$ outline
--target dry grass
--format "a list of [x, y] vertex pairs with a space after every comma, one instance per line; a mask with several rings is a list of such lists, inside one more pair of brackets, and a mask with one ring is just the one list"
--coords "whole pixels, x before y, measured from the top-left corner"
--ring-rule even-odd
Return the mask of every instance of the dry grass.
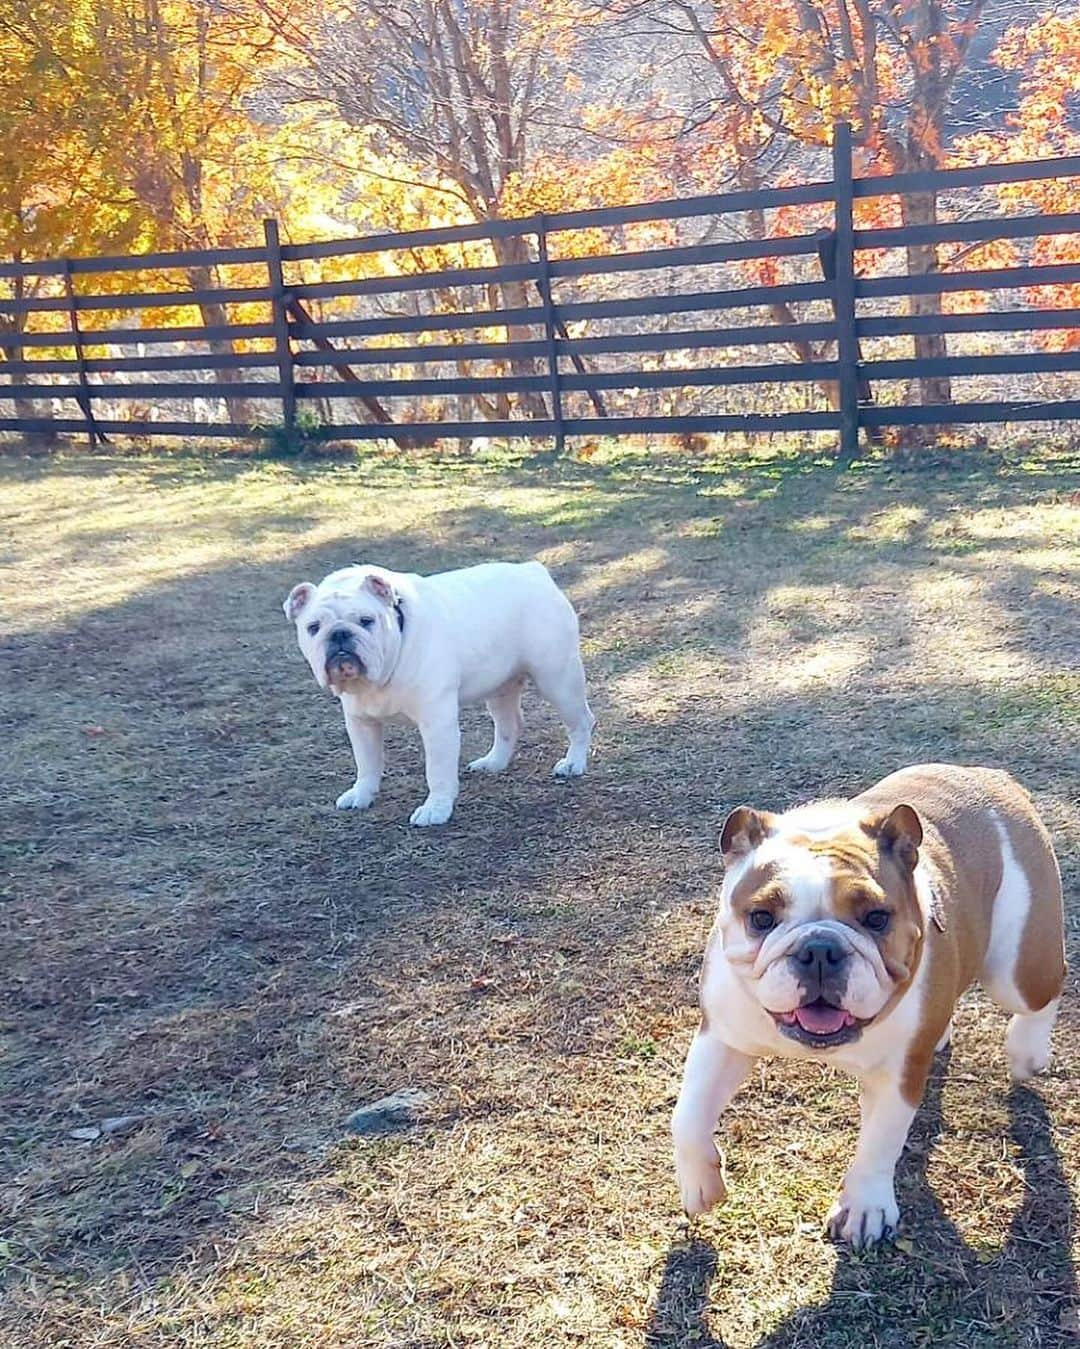
[[[724, 1123], [732, 1200], [692, 1232], [678, 1218], [667, 1149], [668, 1116], [689, 1034], [722, 806], [745, 799], [776, 807], [821, 792], [846, 792], [907, 761], [939, 757], [1006, 764], [1032, 789], [1058, 841], [1071, 895], [1077, 883], [1077, 462], [1050, 451], [1029, 460], [961, 457], [930, 472], [872, 466], [843, 475], [810, 458], [614, 463], [544, 470], [384, 462], [296, 467], [192, 460], [0, 462], [9, 609], [3, 654], [4, 930], [0, 1344], [15, 1346], [194, 1346], [233, 1349], [523, 1347], [1062, 1345], [1077, 1324], [1073, 1207], [1080, 1170], [1075, 996], [1066, 1006], [1056, 1070], [1033, 1092], [1007, 1092], [999, 1014], [975, 997], [964, 1005], [949, 1069], [922, 1113], [902, 1181], [910, 1234], [900, 1248], [854, 1259], [825, 1244], [818, 1227], [854, 1141], [853, 1090], [824, 1069], [764, 1065]], [[443, 832], [410, 831], [404, 823], [423, 786], [416, 741], [396, 735], [384, 795], [364, 817], [331, 809], [351, 770], [335, 709], [312, 685], [277, 606], [289, 584], [358, 555], [424, 570], [495, 556], [544, 558], [579, 602], [600, 733], [591, 776], [568, 787], [550, 780], [558, 728], [534, 701], [526, 747], [507, 779], [466, 782], [454, 823]], [[379, 1141], [346, 1141], [340, 1125], [354, 1106], [406, 1084], [427, 1088], [433, 1103], [416, 1128]], [[70, 1132], [122, 1113], [141, 1117], [127, 1133], [79, 1142]], [[485, 742], [484, 716], [468, 713], [466, 749]]]

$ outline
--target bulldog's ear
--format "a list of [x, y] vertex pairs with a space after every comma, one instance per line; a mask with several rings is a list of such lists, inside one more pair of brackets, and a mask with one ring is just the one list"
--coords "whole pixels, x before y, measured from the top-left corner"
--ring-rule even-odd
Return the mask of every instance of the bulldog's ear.
[[389, 576], [383, 572], [372, 571], [365, 577], [364, 585], [376, 598], [390, 608], [398, 602], [398, 594]]
[[893, 854], [908, 870], [913, 872], [918, 862], [918, 851], [923, 839], [923, 827], [917, 812], [910, 805], [901, 804], [870, 822], [870, 832], [877, 836], [882, 847]]
[[725, 821], [720, 834], [720, 847], [724, 858], [744, 856], [758, 846], [774, 829], [774, 816], [768, 812], [761, 812], [749, 807], [742, 806], [733, 810]]
[[283, 603], [283, 610], [288, 620], [293, 622], [310, 601], [316, 589], [315, 585], [309, 582], [302, 582], [293, 587]]

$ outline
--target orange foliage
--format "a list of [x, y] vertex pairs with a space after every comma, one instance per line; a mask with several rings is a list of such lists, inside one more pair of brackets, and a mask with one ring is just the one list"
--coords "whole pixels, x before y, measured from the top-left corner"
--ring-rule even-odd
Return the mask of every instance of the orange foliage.
[[[1004, 132], [966, 137], [958, 146], [953, 162], [976, 164], [1080, 155], [1080, 134], [1070, 113], [1080, 95], [1080, 7], [1071, 11], [1045, 15], [1034, 22], [1009, 29], [993, 56], [1003, 69], [1020, 75], [1020, 95], [1016, 109], [1009, 114]], [[995, 186], [992, 191], [1003, 208], [1014, 214], [1033, 212], [1052, 214], [1080, 211], [1080, 177], [1066, 177]], [[1080, 237], [1076, 233], [1043, 236], [1011, 253], [1014, 262], [1027, 262], [1036, 266], [1080, 263]], [[1030, 286], [1025, 292], [1026, 302], [1039, 308], [1080, 308], [1080, 284]], [[1053, 349], [1080, 350], [1080, 329], [1066, 329], [1040, 335], [1043, 344]], [[965, 266], [978, 265], [968, 257]]]
[[[1000, 131], [949, 143], [946, 91], [967, 62], [976, 27], [954, 1], [712, 0], [605, 0], [468, 0], [438, 12], [463, 45], [446, 67], [447, 78], [468, 82], [430, 115], [459, 121], [439, 144], [430, 157], [408, 116], [397, 127], [357, 114], [348, 125], [318, 89], [290, 110], [267, 96], [268, 82], [320, 56], [310, 39], [318, 15], [344, 23], [346, 11], [333, 0], [242, 0], [0, 0], [0, 257], [258, 243], [265, 214], [280, 218], [286, 240], [462, 223], [494, 216], [543, 214], [828, 177], [832, 125], [845, 117], [856, 127], [858, 175], [880, 175], [928, 167], [1080, 153], [1074, 110], [1080, 91], [1080, 9], [1043, 15], [1008, 32], [994, 55], [999, 66], [1019, 77], [1020, 100]], [[662, 90], [622, 108], [589, 93], [575, 61], [584, 40], [603, 31], [608, 41], [656, 7], [677, 11], [706, 82], [697, 101], [710, 111], [692, 121]], [[497, 246], [477, 243], [298, 264], [289, 274], [305, 281], [437, 271], [506, 261]], [[1034, 241], [940, 246], [935, 266], [951, 271], [1080, 262], [1080, 236], [1063, 234]], [[555, 258], [665, 246], [678, 237], [672, 222], [642, 222], [617, 231], [594, 229], [555, 234], [550, 243]], [[986, 198], [1011, 212], [1080, 210], [1080, 179], [1061, 179], [992, 188]], [[744, 224], [749, 237], [804, 235], [831, 224], [829, 207], [809, 206], [750, 213]], [[392, 28], [376, 43], [385, 7], [370, 0], [349, 0], [349, 21], [370, 28], [377, 76], [381, 52], [408, 61]], [[807, 258], [746, 261], [740, 270], [753, 285], [807, 277]], [[857, 229], [900, 224], [899, 198], [885, 196], [856, 202]], [[1080, 285], [1054, 285], [1031, 292], [1039, 305], [1080, 306]], [[547, 143], [543, 118], [556, 106], [582, 134]], [[261, 285], [266, 276], [258, 266], [215, 273], [205, 284]], [[182, 289], [192, 278], [174, 271], [140, 275], [137, 283]], [[132, 287], [131, 274], [82, 280], [83, 292]], [[870, 276], [891, 264], [885, 249], [860, 253], [859, 271]], [[197, 322], [190, 309], [144, 311], [144, 322]], [[238, 321], [266, 318], [265, 305], [230, 305]], [[965, 291], [944, 296], [943, 308], [969, 308], [980, 301]], [[1080, 347], [1080, 331], [1051, 334], [1057, 345]], [[382, 85], [375, 78], [351, 88], [375, 99]], [[323, 315], [348, 312], [345, 299], [317, 305]], [[433, 303], [456, 308], [460, 296], [448, 288]], [[88, 327], [116, 317], [101, 311], [85, 316]]]

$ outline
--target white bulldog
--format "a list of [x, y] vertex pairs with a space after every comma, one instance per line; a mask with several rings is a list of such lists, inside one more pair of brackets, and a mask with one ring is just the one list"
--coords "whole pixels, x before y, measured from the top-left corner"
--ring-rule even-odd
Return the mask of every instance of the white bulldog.
[[861, 1124], [857, 1150], [827, 1224], [831, 1235], [860, 1248], [893, 1235], [899, 1220], [893, 1173], [928, 1078], [934, 1052], [949, 1042], [954, 1004], [975, 979], [1012, 1015], [1005, 1046], [1013, 1079], [1022, 1080], [1045, 1068], [1065, 972], [1061, 878], [1051, 841], [1026, 793], [1006, 773], [987, 769], [929, 763], [896, 772], [850, 801], [821, 802], [777, 815], [742, 807], [730, 814], [720, 835], [725, 873], [701, 979], [702, 1022], [689, 1052], [673, 1124], [676, 1165], [684, 1209], [693, 1216], [722, 1201], [726, 1192], [712, 1135], [718, 1118], [761, 1055], [808, 1058], [833, 1064], [859, 1080]]
[[336, 800], [339, 809], [367, 809], [379, 791], [384, 766], [383, 733], [387, 720], [404, 718], [419, 727], [425, 751], [428, 797], [409, 817], [416, 826], [442, 825], [450, 819], [459, 789], [460, 705], [484, 699], [495, 726], [491, 751], [468, 765], [471, 771], [499, 773], [510, 764], [523, 724], [521, 696], [527, 678], [555, 708], [569, 731], [569, 751], [553, 768], [558, 777], [583, 775], [595, 720], [587, 703], [576, 612], [541, 563], [519, 564], [491, 563], [429, 576], [394, 572], [369, 565], [352, 565], [329, 574], [321, 583], [302, 582], [294, 587], [282, 605], [287, 618], [295, 623], [299, 645], [320, 685], [340, 699], [357, 767], [356, 782]]

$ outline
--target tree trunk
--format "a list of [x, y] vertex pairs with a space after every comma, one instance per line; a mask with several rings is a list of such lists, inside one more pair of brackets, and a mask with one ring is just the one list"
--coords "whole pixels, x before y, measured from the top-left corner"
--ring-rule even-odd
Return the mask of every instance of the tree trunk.
[[[746, 212], [750, 237], [757, 241], [763, 241], [769, 236], [765, 212], [762, 208], [752, 208]], [[780, 326], [798, 325], [799, 319], [787, 302], [779, 301], [768, 305], [768, 311], [772, 320]], [[813, 363], [823, 358], [808, 341], [797, 339], [787, 344], [800, 363]], [[835, 380], [814, 381], [832, 410], [839, 409], [839, 385]], [[745, 166], [740, 172], [739, 178], [740, 186], [753, 190], [762, 190], [759, 176], [751, 166]]]
[[[215, 369], [214, 375], [216, 383], [225, 386], [221, 392], [226, 404], [228, 421], [235, 424], [244, 425], [259, 418], [252, 419], [247, 401], [241, 396], [228, 393], [227, 386], [239, 382], [242, 377], [240, 371], [234, 368]], [[224, 326], [228, 324], [227, 306], [215, 301], [197, 304], [203, 323], [207, 326]], [[196, 266], [189, 269], [188, 280], [193, 290], [201, 291], [213, 289], [215, 284], [210, 267]], [[215, 355], [235, 355], [235, 346], [229, 338], [208, 338], [209, 351]]]
[[[510, 413], [510, 403], [508, 394], [499, 392], [489, 398], [481, 395], [477, 397], [477, 405], [484, 416], [491, 420], [508, 420]], [[493, 283], [489, 283], [485, 287], [488, 307], [493, 310], [499, 308], [500, 294], [498, 286]]]
[[[508, 265], [531, 262], [525, 237], [518, 236], [507, 238], [494, 238], [491, 242], [498, 265]], [[509, 309], [524, 308], [530, 306], [530, 294], [527, 283], [522, 281], [503, 281], [500, 285], [503, 306]], [[517, 395], [519, 405], [529, 419], [543, 419], [549, 415], [542, 394], [536, 391], [527, 391]], [[535, 376], [537, 372], [535, 359], [528, 357], [516, 357], [509, 360], [511, 374], [518, 377]], [[507, 341], [514, 342], [529, 340], [530, 333], [527, 327], [507, 325]]]
[[[910, 38], [913, 87], [907, 117], [906, 140], [906, 163], [898, 165], [899, 171], [918, 172], [940, 168], [943, 160], [947, 98], [946, 74], [943, 62], [949, 45], [944, 36], [944, 6], [940, 0], [923, 0], [904, 9]], [[904, 225], [919, 226], [937, 223], [937, 192], [915, 192], [901, 197], [901, 220]], [[920, 405], [948, 404], [952, 401], [950, 380], [947, 376], [927, 374], [917, 379]], [[924, 276], [938, 271], [937, 247], [933, 244], [915, 244], [906, 248], [908, 274], [913, 277]], [[918, 361], [942, 358], [948, 353], [944, 333], [914, 334], [914, 354]], [[940, 293], [909, 296], [908, 311], [911, 316], [939, 316], [943, 310]], [[946, 428], [938, 427], [933, 434], [938, 434]]]
[[[907, 194], [901, 198], [901, 218], [904, 225], [927, 225], [937, 222], [937, 195], [933, 192]], [[920, 405], [945, 404], [952, 402], [951, 381], [947, 375], [926, 374], [917, 380]], [[928, 275], [938, 270], [937, 246], [930, 244], [911, 244], [906, 248], [908, 273], [911, 277]], [[914, 351], [917, 360], [936, 359], [948, 355], [944, 333], [919, 333], [914, 335]], [[908, 313], [913, 316], [941, 316], [943, 299], [939, 293], [909, 296]]]

